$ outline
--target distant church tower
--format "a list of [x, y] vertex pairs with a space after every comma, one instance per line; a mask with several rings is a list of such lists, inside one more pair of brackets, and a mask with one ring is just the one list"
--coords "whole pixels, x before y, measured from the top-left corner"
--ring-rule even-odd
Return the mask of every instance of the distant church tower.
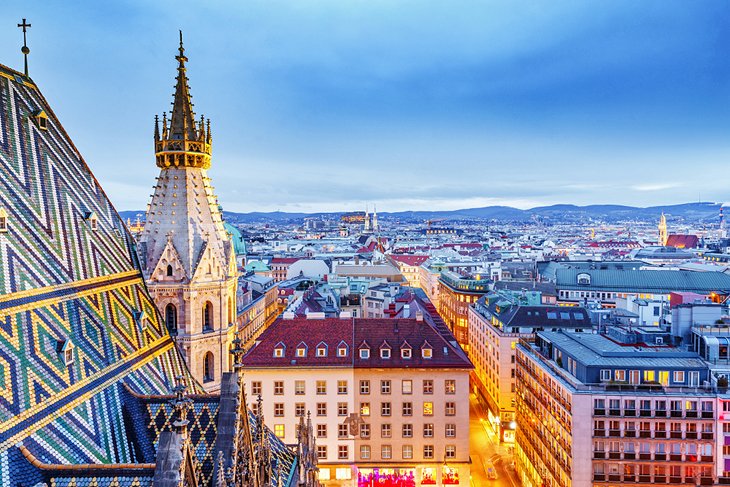
[[379, 228], [377, 212], [376, 206], [374, 205], [373, 213], [371, 217], [371, 230], [374, 234], [379, 232]]
[[368, 210], [368, 206], [366, 205], [365, 215], [364, 220], [364, 233], [371, 233], [372, 229], [371, 224], [371, 218]]
[[139, 239], [139, 255], [148, 287], [171, 332], [177, 335], [176, 343], [186, 360], [192, 375], [209, 391], [219, 390], [222, 373], [230, 370], [229, 350], [235, 337], [237, 269], [232, 239], [225, 229], [217, 201], [207, 173], [211, 163], [211, 141], [210, 120], [196, 121], [186, 76], [185, 58], [181, 32], [176, 83], [172, 112], [169, 121], [163, 112], [161, 128], [156, 116], [154, 136], [156, 163], [160, 171], [148, 211], [144, 230]]
[[658, 226], [659, 236], [659, 245], [666, 246], [668, 238], [667, 233], [667, 227], [666, 218], [663, 211], [660, 218], [660, 222]]

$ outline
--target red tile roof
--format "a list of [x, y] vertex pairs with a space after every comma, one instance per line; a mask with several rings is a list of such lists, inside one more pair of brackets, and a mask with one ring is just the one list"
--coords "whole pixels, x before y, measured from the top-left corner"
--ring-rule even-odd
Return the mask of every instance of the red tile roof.
[[698, 246], [699, 242], [699, 238], [695, 235], [688, 235], [670, 234], [667, 238], [666, 246], [670, 247], [683, 248], [694, 248]]
[[301, 260], [301, 258], [295, 257], [275, 257], [271, 259], [271, 264], [292, 264], [300, 260]]
[[[244, 365], [251, 367], [313, 367], [396, 368], [464, 368], [471, 369], [472, 365], [461, 350], [457, 349], [453, 337], [438, 330], [425, 319], [420, 321], [414, 318], [406, 319], [373, 319], [333, 318], [317, 319], [295, 318], [277, 320], [260, 337], [257, 345], [249, 351], [243, 360]], [[387, 342], [393, 351], [389, 359], [380, 358], [380, 345]], [[365, 342], [371, 350], [369, 358], [361, 360], [358, 349]], [[316, 348], [320, 343], [328, 345], [327, 357], [316, 357]], [[296, 357], [296, 347], [303, 342], [308, 346], [306, 357]], [[337, 357], [337, 349], [340, 342], [348, 345], [347, 357]], [[421, 350], [424, 345], [432, 348], [432, 359], [422, 358]], [[413, 349], [411, 359], [401, 357], [401, 347]], [[274, 349], [284, 347], [284, 357], [274, 357]]]
[[399, 263], [402, 263], [409, 266], [419, 266], [424, 262], [430, 257], [427, 255], [390, 255], [390, 258]]

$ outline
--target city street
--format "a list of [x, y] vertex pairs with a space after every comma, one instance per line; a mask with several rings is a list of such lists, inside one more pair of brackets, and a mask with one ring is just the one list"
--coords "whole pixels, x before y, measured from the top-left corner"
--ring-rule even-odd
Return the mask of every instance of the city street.
[[[510, 466], [512, 459], [504, 446], [497, 446], [499, 440], [488, 425], [486, 415], [473, 392], [470, 396], [470, 447], [472, 463], [471, 468], [471, 485], [475, 487], [486, 486], [513, 487], [520, 487], [520, 483]], [[492, 460], [499, 477], [495, 480], [488, 479], [485, 466]]]

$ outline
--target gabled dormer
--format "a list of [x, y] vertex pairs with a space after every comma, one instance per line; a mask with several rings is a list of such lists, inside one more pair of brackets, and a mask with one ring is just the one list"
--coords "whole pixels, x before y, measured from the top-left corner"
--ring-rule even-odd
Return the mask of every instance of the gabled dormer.
[[140, 328], [143, 331], [147, 329], [148, 323], [148, 317], [144, 310], [140, 311], [135, 311], [133, 314], [135, 321]]
[[32, 118], [37, 127], [41, 130], [46, 131], [48, 128], [48, 117], [46, 111], [41, 109], [37, 109], [32, 114]]
[[318, 345], [317, 343], [316, 352], [316, 356], [319, 357], [327, 357], [328, 353], [328, 347], [326, 343], [322, 341]]
[[72, 343], [69, 339], [64, 340], [60, 340], [57, 342], [57, 346], [56, 350], [60, 358], [63, 362], [66, 367], [74, 363], [74, 356], [73, 351], [74, 347]]
[[295, 350], [295, 356], [298, 358], [302, 358], [307, 356], [308, 348], [306, 344], [302, 341], [297, 346]]
[[285, 355], [286, 345], [282, 342], [278, 342], [275, 346], [273, 352], [273, 357], [277, 358], [281, 358], [285, 357]]
[[363, 341], [358, 347], [358, 355], [360, 359], [369, 359], [370, 357], [370, 347], [366, 341]]
[[4, 233], [8, 231], [8, 215], [5, 209], [1, 207], [0, 208], [0, 233]]
[[400, 348], [401, 358], [404, 359], [408, 360], [412, 358], [412, 349], [411, 345], [406, 341], [408, 340], [404, 340], [404, 342], [402, 343]]
[[84, 219], [89, 223], [90, 229], [95, 232], [98, 228], [98, 218], [95, 212], [88, 210], [84, 212]]
[[421, 355], [423, 359], [429, 359], [433, 358], [433, 348], [428, 341], [424, 341], [424, 342], [421, 348]]
[[347, 357], [349, 352], [349, 347], [345, 341], [343, 340], [338, 344], [337, 349], [337, 356], [340, 357]]
[[383, 359], [390, 359], [391, 357], [391, 353], [392, 349], [387, 340], [381, 344], [380, 349], [380, 358]]

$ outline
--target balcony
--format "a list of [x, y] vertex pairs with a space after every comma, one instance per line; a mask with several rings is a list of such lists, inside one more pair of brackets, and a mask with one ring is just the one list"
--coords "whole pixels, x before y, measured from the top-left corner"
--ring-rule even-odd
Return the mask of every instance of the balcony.
[[639, 475], [639, 482], [644, 483], [649, 483], [652, 481], [650, 475]]
[[698, 437], [698, 436], [697, 432], [689, 432], [689, 431], [685, 433], [685, 438], [688, 439], [697, 439]]
[[704, 440], [713, 440], [714, 438], [714, 433], [710, 432], [704, 432], [701, 434], [701, 438]]
[[680, 431], [671, 431], [670, 434], [670, 438], [675, 439], [682, 439], [682, 432]]
[[605, 481], [606, 479], [606, 475], [604, 474], [594, 473], [593, 478], [594, 481]]
[[628, 438], [632, 438], [636, 437], [636, 430], [625, 430], [624, 432], [624, 436]]
[[622, 480], [620, 474], [609, 474], [608, 476], [608, 480], [611, 481], [617, 482]]
[[681, 410], [677, 411], [678, 410], [673, 410], [670, 412], [670, 416], [673, 418], [681, 418], [682, 416], [682, 412]]
[[638, 414], [636, 414], [636, 410], [630, 409], [625, 409], [623, 415], [626, 417], [634, 417]]
[[653, 411], [649, 410], [642, 409], [641, 411], [640, 409], [640, 416], [643, 417], [650, 417]]
[[606, 453], [602, 451], [594, 451], [593, 454], [593, 458], [596, 459], [605, 459], [606, 457]]
[[658, 484], [668, 483], [667, 482], [667, 477], [662, 475], [655, 475], [653, 483]]
[[654, 414], [655, 417], [666, 417], [667, 415], [667, 411], [665, 410], [656, 410]]
[[621, 456], [620, 452], [613, 452], [613, 451], [608, 453], [608, 458], [616, 460], [621, 458]]
[[667, 438], [667, 432], [665, 431], [655, 431], [655, 433], [654, 437], [659, 439], [660, 438]]
[[703, 462], [714, 463], [714, 458], [712, 455], [704, 456], [704, 455], [700, 457], [700, 461]]
[[636, 458], [636, 454], [633, 452], [625, 452], [624, 455], [624, 459], [629, 460], [633, 460]]
[[672, 484], [679, 484], [683, 482], [683, 481], [682, 477], [674, 477], [674, 476], [669, 478], [669, 483]]
[[697, 418], [698, 416], [698, 411], [694, 410], [690, 410], [686, 411], [686, 417], [689, 418]]
[[677, 462], [682, 460], [682, 455], [680, 454], [671, 454], [669, 455], [670, 461], [674, 461]]
[[593, 434], [594, 437], [606, 437], [606, 433], [605, 430], [602, 430], [594, 429]]
[[651, 460], [651, 453], [639, 453], [639, 459], [642, 460]]
[[612, 416], [621, 416], [621, 410], [619, 409], [610, 409], [609, 411], [609, 415]]
[[714, 412], [712, 411], [702, 411], [702, 418], [705, 419], [713, 419], [714, 417]]
[[657, 460], [661, 461], [665, 461], [667, 458], [667, 457], [666, 453], [655, 453], [654, 459]]
[[643, 430], [641, 432], [640, 430], [639, 437], [642, 438], [651, 438], [651, 431]]
[[621, 435], [621, 431], [619, 430], [609, 430], [609, 436], [612, 437], [620, 437]]
[[604, 409], [599, 409], [595, 408], [593, 413], [595, 417], [596, 416], [605, 416], [606, 414], [606, 410]]

